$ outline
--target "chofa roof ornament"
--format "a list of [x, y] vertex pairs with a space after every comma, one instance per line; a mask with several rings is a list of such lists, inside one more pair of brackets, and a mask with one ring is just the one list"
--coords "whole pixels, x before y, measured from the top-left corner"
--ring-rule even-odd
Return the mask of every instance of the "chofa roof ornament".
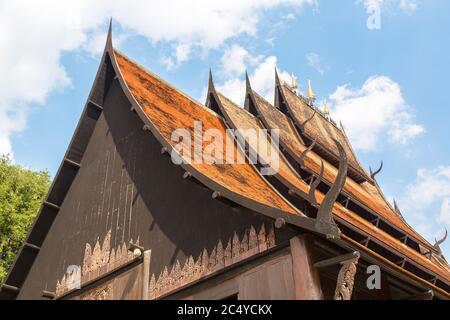
[[440, 240], [436, 240], [435, 238], [435, 244], [433, 246], [434, 249], [439, 252], [440, 255], [442, 255], [442, 251], [440, 247], [441, 244], [444, 243], [447, 238], [448, 232], [447, 234], [447, 229], [445, 229], [445, 233], [443, 237]]
[[347, 156], [345, 151], [341, 144], [335, 139], [333, 139], [339, 151], [339, 166], [338, 173], [335, 180], [333, 184], [325, 196], [318, 211], [316, 219], [318, 221], [315, 223], [334, 223], [332, 215], [332, 208], [340, 193], [344, 185], [347, 175], [348, 164], [347, 160]]
[[324, 101], [323, 108], [323, 112], [325, 116], [329, 117], [330, 115], [329, 107], [328, 106], [326, 98]]
[[[326, 228], [330, 225], [336, 225], [333, 218], [332, 211], [333, 206], [343, 188], [347, 175], [348, 163], [345, 151], [341, 144], [336, 140], [334, 140], [339, 151], [339, 167], [336, 179], [331, 187], [323, 199], [319, 206], [315, 193], [320, 183], [323, 179], [324, 171], [324, 164], [322, 159], [321, 161], [320, 174], [312, 180], [310, 184], [310, 188], [306, 198], [314, 207], [318, 208], [316, 219], [316, 227], [319, 231], [324, 228]], [[303, 162], [305, 156], [311, 149], [314, 144], [314, 142], [310, 147], [303, 152], [301, 156]]]
[[302, 123], [300, 124], [299, 128], [301, 133], [304, 133], [305, 132], [305, 128], [306, 124], [312, 120], [316, 114], [317, 111], [315, 109], [314, 112], [312, 116], [307, 119]]
[[306, 97], [308, 101], [311, 105], [315, 102], [316, 97], [314, 92], [312, 88], [311, 81], [312, 80], [308, 80], [308, 86], [307, 95]]
[[383, 162], [382, 160], [379, 168], [380, 169], [378, 169], [374, 172], [372, 172], [372, 168], [370, 167], [369, 166], [370, 176], [373, 181], [374, 180], [375, 180], [376, 175], [380, 173], [383, 167]]
[[298, 89], [297, 78], [292, 72], [291, 77], [291, 84], [290, 86], [292, 90], [296, 93], [298, 92]]

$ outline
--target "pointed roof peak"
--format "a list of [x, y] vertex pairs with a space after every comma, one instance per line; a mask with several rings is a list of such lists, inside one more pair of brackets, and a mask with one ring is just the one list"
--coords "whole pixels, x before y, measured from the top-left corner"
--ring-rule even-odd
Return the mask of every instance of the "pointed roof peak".
[[246, 83], [246, 88], [248, 94], [251, 90], [252, 90], [249, 77], [248, 74], [247, 70], [245, 73]]
[[[217, 105], [218, 99], [218, 94], [215, 87], [212, 71], [212, 68], [209, 68], [209, 73], [208, 86], [206, 99], [205, 104], [205, 106], [219, 114], [221, 114], [220, 108]], [[217, 103], [213, 103], [214, 100]]]
[[110, 19], [108, 29], [106, 44], [106, 49], [113, 49], [112, 40], [112, 17], [110, 17]]
[[213, 69], [209, 68], [209, 72], [208, 87], [208, 92], [212, 91], [213, 89], [215, 92], [215, 87], [213, 77], [212, 70]]
[[275, 72], [275, 81], [276, 85], [277, 85], [281, 84], [278, 72], [276, 65], [274, 68]]

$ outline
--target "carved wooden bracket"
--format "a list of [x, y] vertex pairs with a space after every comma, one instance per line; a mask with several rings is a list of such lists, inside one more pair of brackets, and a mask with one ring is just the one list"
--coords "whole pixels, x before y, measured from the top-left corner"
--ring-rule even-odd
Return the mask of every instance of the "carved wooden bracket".
[[341, 266], [337, 279], [337, 283], [334, 296], [334, 300], [350, 300], [352, 295], [354, 284], [354, 279], [357, 269], [357, 264], [360, 257], [360, 253], [356, 251], [351, 253], [332, 258], [322, 261], [315, 263], [314, 265], [317, 269], [328, 267], [333, 265], [340, 264]]
[[354, 284], [354, 280], [357, 269], [357, 265], [359, 258], [359, 254], [358, 257], [346, 261], [341, 263], [341, 268], [338, 275], [336, 289], [335, 288], [334, 300], [350, 300], [352, 295]]

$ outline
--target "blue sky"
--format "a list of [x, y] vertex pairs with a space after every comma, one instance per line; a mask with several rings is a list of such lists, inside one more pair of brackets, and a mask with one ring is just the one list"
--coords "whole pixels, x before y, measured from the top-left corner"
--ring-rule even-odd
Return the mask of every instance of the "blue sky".
[[[445, 0], [316, 0], [197, 1], [188, 5], [183, 1], [170, 0], [162, 3], [135, 0], [131, 2], [97, 0], [95, 4], [86, 2], [43, 1], [39, 4], [5, 0], [0, 3], [0, 66], [6, 75], [0, 82], [0, 153], [11, 153], [15, 162], [37, 169], [47, 168], [54, 175], [63, 156], [80, 115], [99, 63], [109, 17], [114, 18], [114, 42], [119, 49], [202, 103], [207, 84], [208, 68], [212, 67], [217, 86], [238, 103], [242, 101], [244, 90], [244, 70], [248, 70], [255, 90], [270, 98], [273, 93], [273, 66], [277, 66], [283, 78], [293, 73], [297, 76], [301, 90], [305, 90], [307, 79], [311, 80], [319, 102], [327, 98], [334, 118], [342, 121], [364, 166], [377, 167], [381, 158], [386, 164], [378, 180], [389, 199], [396, 198], [408, 222], [432, 242], [450, 227], [450, 113], [446, 96], [450, 89], [450, 45], [448, 41], [450, 2]], [[380, 12], [380, 29], [369, 29], [366, 21], [375, 13]], [[442, 246], [449, 257], [450, 241]]]

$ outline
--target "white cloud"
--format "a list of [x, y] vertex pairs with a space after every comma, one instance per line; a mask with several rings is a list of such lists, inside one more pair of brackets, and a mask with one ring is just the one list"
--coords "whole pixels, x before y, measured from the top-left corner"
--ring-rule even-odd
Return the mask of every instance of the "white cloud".
[[[407, 187], [406, 197], [410, 200], [410, 206], [418, 209], [419, 210], [425, 209], [436, 201], [440, 202], [449, 197], [450, 197], [450, 166], [441, 166], [434, 169], [418, 169], [417, 174], [416, 181]], [[446, 222], [450, 225], [450, 221]]]
[[450, 226], [450, 197], [446, 198], [442, 201], [439, 217], [439, 220]]
[[[269, 56], [261, 60], [249, 74], [250, 81], [253, 89], [270, 102], [273, 103], [274, 88], [275, 80], [275, 68], [277, 64], [277, 58], [274, 56]], [[241, 75], [228, 79], [223, 83], [218, 85], [217, 89], [226, 96], [239, 105], [243, 106], [246, 87], [244, 75], [242, 73]], [[278, 73], [282, 79], [287, 80], [290, 78], [289, 73], [279, 70]]]
[[417, 3], [413, 0], [400, 0], [399, 7], [405, 12], [411, 13], [412, 12], [416, 11], [417, 7]]
[[387, 14], [394, 14], [399, 8], [402, 12], [410, 14], [417, 10], [417, 1], [413, 0], [358, 0], [357, 3], [362, 3], [368, 9], [379, 9], [382, 13]]
[[225, 74], [230, 75], [241, 74], [245, 71], [246, 67], [246, 62], [252, 57], [247, 50], [236, 44], [235, 43], [232, 47], [225, 51], [221, 59], [222, 69]]
[[291, 12], [287, 14], [282, 17], [282, 19], [287, 20], [293, 20], [295, 19], [295, 15]]
[[70, 79], [60, 61], [62, 53], [77, 50], [84, 50], [96, 55], [101, 49], [105, 25], [111, 15], [122, 27], [124, 32], [142, 35], [152, 43], [164, 42], [175, 48], [173, 55], [163, 58], [167, 66], [174, 66], [187, 60], [196, 49], [206, 51], [218, 47], [229, 39], [243, 34], [256, 35], [260, 19], [268, 10], [282, 6], [286, 6], [299, 8], [305, 5], [316, 5], [316, 0], [251, 0], [235, 2], [226, 0], [212, 1], [206, 0], [190, 1], [178, 0], [152, 1], [136, 0], [132, 1], [104, 0], [90, 1], [86, 0], [72, 1], [50, 0], [34, 1], [2, 0], [0, 4], [0, 63], [3, 75], [0, 79], [0, 153], [12, 153], [11, 135], [25, 129], [30, 103], [44, 104], [47, 96], [54, 90], [71, 84]]
[[328, 70], [329, 70], [329, 66], [323, 66], [320, 60], [320, 56], [316, 53], [312, 52], [305, 55], [309, 66], [316, 70], [316, 71], [322, 75]]
[[[103, 52], [105, 44], [105, 40], [107, 36], [106, 30], [97, 29], [90, 33], [86, 41], [81, 46], [83, 50], [89, 53], [94, 56], [98, 56]], [[114, 47], [119, 48], [123, 42], [127, 39], [129, 35], [124, 33], [118, 34], [117, 35], [117, 31], [114, 36]]]
[[179, 66], [184, 62], [188, 60], [192, 49], [191, 44], [187, 43], [180, 43], [175, 46], [173, 56], [165, 56], [160, 59], [160, 61], [166, 68], [166, 69], [170, 70], [174, 69]]
[[[450, 166], [439, 166], [432, 169], [426, 168], [422, 168], [418, 170], [414, 181], [406, 187], [404, 192], [399, 199], [402, 211], [407, 221], [431, 242], [442, 236], [445, 228], [450, 229]], [[450, 247], [448, 242], [444, 244], [443, 249], [450, 253]]]
[[380, 140], [386, 136], [390, 142], [404, 144], [426, 131], [420, 124], [414, 123], [414, 117], [412, 113], [412, 108], [405, 102], [399, 85], [388, 77], [384, 76], [376, 76], [368, 79], [361, 88], [353, 89], [346, 85], [337, 87], [335, 91], [330, 97], [332, 107], [331, 112], [333, 118], [342, 121], [353, 146], [357, 149], [367, 151], [373, 150], [377, 148]]

